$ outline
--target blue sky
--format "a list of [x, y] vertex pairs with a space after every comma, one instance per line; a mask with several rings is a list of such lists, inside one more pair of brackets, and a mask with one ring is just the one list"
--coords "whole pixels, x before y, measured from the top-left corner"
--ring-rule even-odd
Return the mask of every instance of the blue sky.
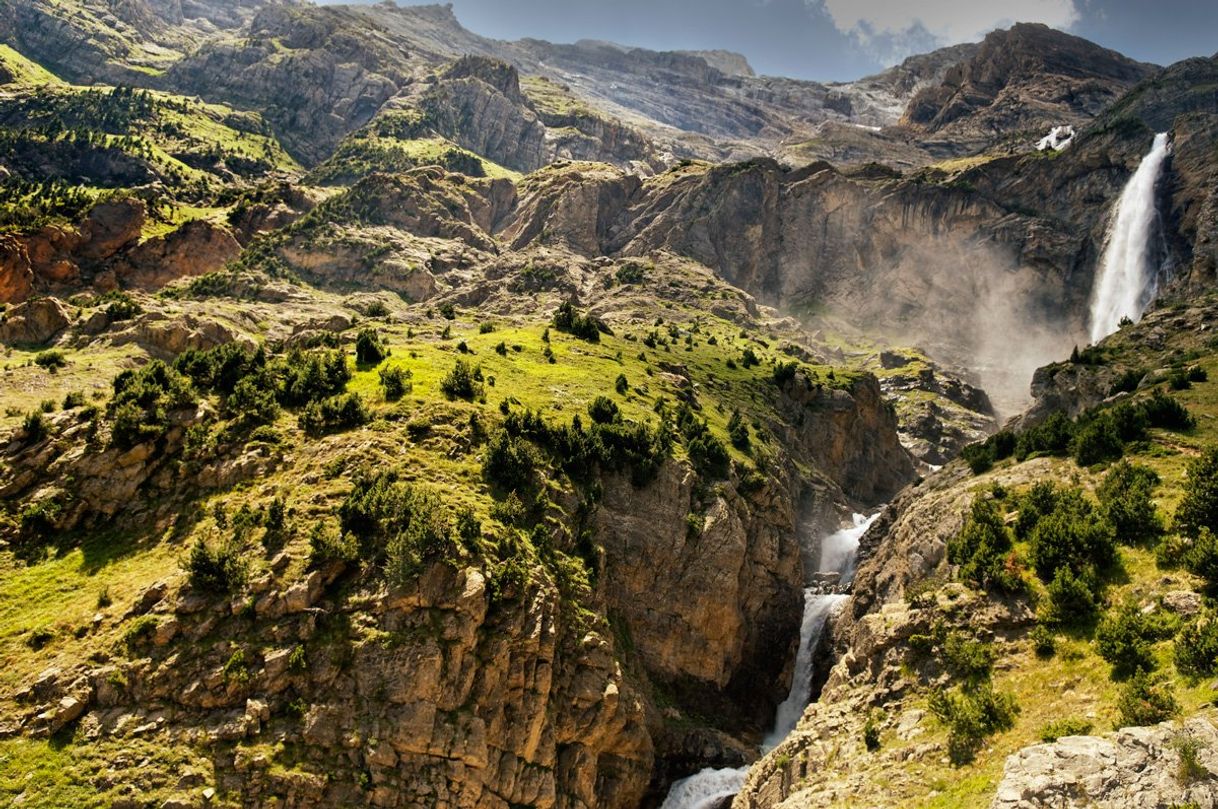
[[907, 55], [946, 44], [979, 39], [987, 31], [1019, 21], [1040, 21], [1079, 35], [1141, 60], [1165, 64], [1193, 55], [1211, 56], [1218, 51], [1218, 0], [967, 0], [963, 2], [895, 2], [891, 0], [453, 0], [454, 11], [467, 29], [504, 40], [529, 36], [567, 43], [583, 38], [602, 39], [659, 50], [721, 48], [743, 52], [758, 72], [824, 80], [846, 80], [872, 72]]

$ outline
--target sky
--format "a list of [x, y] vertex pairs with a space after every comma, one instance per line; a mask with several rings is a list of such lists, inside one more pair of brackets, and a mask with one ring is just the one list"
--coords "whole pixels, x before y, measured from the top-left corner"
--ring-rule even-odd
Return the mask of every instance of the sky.
[[[532, 37], [558, 42], [599, 39], [659, 50], [722, 48], [743, 53], [759, 73], [822, 80], [847, 80], [878, 71], [911, 54], [958, 42], [977, 41], [988, 31], [1017, 22], [1041, 22], [1078, 35], [1141, 60], [1165, 65], [1186, 57], [1218, 53], [1218, 0], [986, 0], [902, 2], [898, 0], [451, 0], [455, 12], [464, 26], [478, 34], [501, 39]], [[397, 0], [400, 5], [414, 4], [414, 0]]]

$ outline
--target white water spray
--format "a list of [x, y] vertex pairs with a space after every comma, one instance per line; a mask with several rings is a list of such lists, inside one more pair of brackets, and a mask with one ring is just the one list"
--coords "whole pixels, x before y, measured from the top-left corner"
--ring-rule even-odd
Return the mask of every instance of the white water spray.
[[[814, 670], [814, 655], [827, 620], [849, 599], [847, 595], [818, 593], [813, 587], [805, 590], [803, 615], [792, 683], [788, 696], [778, 707], [772, 731], [766, 737], [761, 748], [763, 752], [776, 747], [796, 726], [809, 702]], [[749, 769], [745, 767], [730, 769], [705, 769], [672, 785], [661, 809], [708, 809], [740, 791]], [[837, 573], [839, 584], [849, 584], [853, 579], [859, 540], [879, 514], [868, 517], [855, 514], [852, 527], [837, 531], [821, 540], [818, 573]]]
[[1157, 291], [1155, 272], [1150, 266], [1150, 247], [1157, 215], [1155, 187], [1165, 159], [1170, 151], [1167, 132], [1155, 135], [1151, 151], [1142, 159], [1138, 168], [1123, 190], [1112, 219], [1097, 278], [1091, 310], [1090, 337], [1094, 343], [1117, 331], [1122, 318], [1139, 319]]

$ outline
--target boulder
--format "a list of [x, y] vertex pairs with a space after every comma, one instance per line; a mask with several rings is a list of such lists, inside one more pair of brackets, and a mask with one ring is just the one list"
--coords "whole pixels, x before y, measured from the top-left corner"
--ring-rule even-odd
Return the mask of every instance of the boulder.
[[71, 321], [69, 310], [63, 302], [55, 298], [37, 298], [21, 304], [6, 312], [0, 320], [0, 342], [8, 344], [22, 344], [39, 345], [47, 343], [67, 328]]

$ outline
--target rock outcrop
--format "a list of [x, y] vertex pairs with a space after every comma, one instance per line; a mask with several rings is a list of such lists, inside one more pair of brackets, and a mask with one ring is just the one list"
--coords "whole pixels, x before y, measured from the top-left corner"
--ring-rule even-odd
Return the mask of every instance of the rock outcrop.
[[[1091, 807], [1102, 809], [1148, 806], [1194, 806], [1205, 809], [1218, 805], [1215, 791], [1218, 775], [1218, 727], [1211, 712], [1180, 723], [1172, 722], [1150, 727], [1130, 727], [1102, 737], [1069, 736], [1050, 743], [1031, 746], [1008, 758], [991, 809], [1038, 809], [1042, 807]], [[1180, 741], [1189, 739], [1195, 746], [1196, 763], [1205, 774], [1181, 776]]]

